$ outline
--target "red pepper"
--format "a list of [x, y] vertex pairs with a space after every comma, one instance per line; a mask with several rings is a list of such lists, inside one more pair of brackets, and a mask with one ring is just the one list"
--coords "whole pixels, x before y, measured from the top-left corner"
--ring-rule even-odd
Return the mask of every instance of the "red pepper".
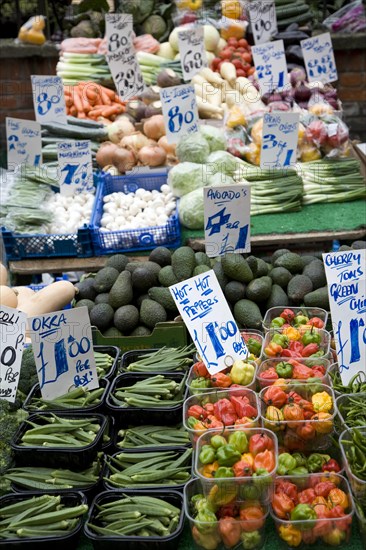
[[309, 529], [311, 530], [306, 529], [308, 530], [302, 532], [302, 541], [307, 545], [311, 545], [315, 543], [317, 539], [317, 535], [314, 533], [314, 529]]
[[322, 329], [324, 326], [324, 321], [317, 317], [313, 317], [311, 318], [310, 318], [307, 324], [311, 325], [317, 328]]
[[274, 513], [275, 511], [276, 516], [282, 519], [288, 519], [291, 512], [295, 506], [293, 500], [284, 493], [276, 493], [272, 499], [272, 506]]
[[294, 340], [289, 342], [289, 349], [293, 352], [300, 356], [301, 356], [301, 353], [304, 347], [304, 345], [299, 341]]
[[239, 507], [235, 502], [231, 502], [231, 503], [225, 505], [219, 508], [219, 510], [215, 513], [219, 517], [217, 518], [228, 517], [236, 517], [239, 513]]
[[330, 459], [330, 460], [323, 464], [322, 467], [322, 471], [325, 472], [332, 472], [336, 473], [341, 471], [341, 469], [338, 463], [335, 459]]
[[226, 375], [221, 372], [216, 373], [216, 374], [211, 376], [211, 382], [212, 386], [216, 387], [225, 388], [230, 387], [232, 382], [230, 377]]
[[295, 379], [305, 380], [309, 378], [314, 376], [313, 370], [305, 365], [298, 363], [295, 367], [294, 365], [293, 371], [292, 378]]
[[230, 387], [230, 395], [232, 395], [242, 397], [247, 397], [248, 393], [248, 390], [242, 386], [238, 384], [232, 384]]
[[308, 488], [298, 493], [298, 499], [299, 503], [303, 503], [311, 505], [311, 504], [315, 498], [315, 494], [314, 489], [310, 488]]
[[315, 511], [318, 519], [313, 529], [315, 536], [323, 536], [329, 533], [332, 529], [332, 523], [330, 520], [330, 511], [326, 505], [322, 504], [316, 504], [314, 507], [314, 511]]
[[214, 404], [212, 403], [206, 403], [203, 408], [204, 408], [208, 415], [213, 415], [214, 413]]
[[193, 370], [194, 374], [198, 377], [208, 377], [210, 376], [208, 371], [205, 365], [201, 360], [193, 365]]
[[326, 370], [324, 366], [320, 365], [315, 365], [311, 367], [311, 369], [313, 372], [313, 376], [315, 377], [322, 378], [324, 375], [325, 377]]
[[231, 402], [238, 418], [244, 417], [255, 418], [257, 415], [257, 409], [252, 406], [249, 401], [248, 397], [241, 397], [231, 396]]
[[311, 343], [311, 344], [306, 345], [302, 351], [301, 354], [303, 357], [309, 357], [314, 354], [318, 352], [320, 348], [319, 349], [319, 345], [315, 343]]
[[298, 501], [298, 491], [297, 486], [293, 483], [286, 481], [282, 480], [278, 482], [276, 482], [276, 493], [283, 493], [287, 495], [296, 505]]
[[287, 394], [278, 386], [273, 385], [267, 389], [263, 396], [264, 401], [268, 406], [272, 405], [275, 407], [280, 408], [286, 404], [287, 400]]
[[224, 398], [225, 399], [221, 399], [214, 404], [214, 414], [217, 419], [222, 421], [224, 425], [229, 426], [234, 424], [237, 417], [233, 404], [228, 399]]
[[202, 420], [206, 418], [208, 414], [206, 410], [202, 407], [198, 405], [194, 405], [189, 408], [187, 413], [188, 417], [193, 417], [199, 420]]
[[281, 356], [284, 357], [293, 357], [294, 355], [294, 351], [293, 353], [290, 349], [284, 348], [283, 350], [282, 348]]
[[[327, 512], [329, 513], [329, 517], [333, 519], [337, 518], [337, 520], [336, 524], [339, 529], [343, 531], [346, 531], [349, 526], [350, 526], [352, 522], [352, 518], [348, 517], [344, 517], [347, 515], [342, 507], [343, 506], [338, 505]], [[338, 517], [339, 518], [344, 518], [343, 520], [339, 521]]]
[[278, 379], [279, 377], [277, 373], [276, 372], [274, 367], [270, 367], [270, 368], [260, 374], [260, 378], [263, 379], [267, 380], [267, 379], [271, 380], [272, 379]]
[[267, 434], [263, 433], [259, 433], [254, 435], [250, 437], [249, 444], [249, 452], [254, 456], [257, 454], [266, 450], [273, 450], [273, 441]]
[[295, 317], [295, 312], [294, 314], [293, 310], [287, 308], [283, 310], [283, 311], [280, 315], [280, 317], [284, 318], [288, 323], [291, 323]]
[[323, 481], [325, 482], [320, 482], [316, 484], [314, 488], [315, 494], [317, 496], [322, 496], [326, 499], [329, 493], [332, 489], [336, 488], [336, 486], [333, 482], [329, 481]]
[[236, 462], [232, 468], [234, 473], [235, 478], [236, 477], [252, 477], [253, 471], [251, 466], [248, 462], [244, 460], [239, 460], [241, 461]]
[[224, 424], [213, 415], [209, 415], [205, 421], [206, 426], [210, 429], [217, 428], [224, 428]]

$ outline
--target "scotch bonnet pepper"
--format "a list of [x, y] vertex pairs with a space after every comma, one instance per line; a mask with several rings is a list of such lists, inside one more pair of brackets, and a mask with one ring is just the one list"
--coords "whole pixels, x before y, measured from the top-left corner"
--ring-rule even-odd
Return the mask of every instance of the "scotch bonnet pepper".
[[236, 360], [233, 365], [230, 371], [230, 375], [231, 379], [234, 384], [239, 384], [245, 386], [251, 383], [253, 379], [255, 372], [255, 367], [251, 363], [245, 362], [241, 360]]
[[296, 526], [300, 531], [305, 530], [311, 529], [315, 524], [317, 519], [317, 515], [314, 509], [308, 504], [301, 503], [296, 505], [290, 513], [290, 517], [291, 521], [297, 521]]
[[276, 365], [275, 370], [277, 374], [280, 378], [284, 378], [287, 379], [292, 378], [293, 372], [293, 367], [290, 363], [283, 361], [282, 361]]
[[262, 540], [261, 536], [260, 531], [256, 530], [254, 531], [248, 532], [244, 532], [241, 534], [241, 538], [242, 546], [244, 550], [253, 550], [261, 546]]
[[217, 450], [216, 455], [217, 461], [220, 466], [228, 466], [228, 467], [232, 466], [241, 459], [241, 453], [237, 449], [237, 448], [230, 444], [227, 444], [222, 446]]
[[281, 475], [285, 475], [289, 472], [297, 467], [297, 463], [296, 460], [291, 454], [287, 453], [283, 453], [279, 455], [278, 462], [277, 474], [283, 476]]
[[240, 454], [245, 453], [248, 449], [248, 441], [247, 437], [245, 433], [241, 431], [235, 431], [230, 434], [230, 435], [228, 439], [228, 443], [234, 447]]

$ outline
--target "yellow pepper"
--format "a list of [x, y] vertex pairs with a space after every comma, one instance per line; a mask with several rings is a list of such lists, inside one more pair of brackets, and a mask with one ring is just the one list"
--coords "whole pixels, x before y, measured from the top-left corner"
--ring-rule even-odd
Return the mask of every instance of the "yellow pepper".
[[200, 9], [202, 5], [202, 0], [181, 0], [177, 3], [177, 7], [180, 9], [188, 9], [194, 11]]
[[311, 325], [305, 324], [303, 325], [299, 325], [297, 329], [300, 334], [300, 336], [302, 336], [309, 330], [313, 330], [314, 332], [314, 327]]
[[297, 529], [291, 525], [281, 525], [279, 528], [279, 535], [281, 539], [285, 541], [288, 545], [292, 547], [296, 547], [300, 545], [301, 543], [302, 538], [301, 531]]
[[213, 478], [214, 476], [215, 471], [219, 468], [219, 465], [217, 461], [213, 462], [214, 463], [204, 465], [203, 469], [202, 467], [202, 475], [208, 478]]
[[323, 392], [319, 392], [313, 395], [312, 397], [312, 401], [313, 407], [315, 412], [329, 412], [332, 408], [333, 404], [332, 401], [332, 397], [325, 391]]
[[288, 337], [291, 341], [297, 341], [301, 339], [301, 335], [299, 331], [295, 327], [291, 327], [291, 326], [284, 329], [283, 329], [282, 333]]
[[226, 123], [227, 127], [232, 128], [233, 128], [240, 125], [245, 126], [246, 124], [246, 119], [242, 111], [239, 107], [235, 106], [230, 109], [228, 117]]
[[215, 506], [223, 506], [231, 502], [237, 495], [237, 486], [233, 484], [227, 484], [217, 485], [217, 484], [212, 487], [206, 500], [211, 504]]
[[314, 421], [313, 426], [315, 429], [317, 433], [323, 434], [327, 434], [332, 432], [333, 430], [333, 422], [332, 415], [328, 413], [322, 412], [316, 414], [311, 417], [311, 420]]
[[340, 489], [339, 488], [335, 488], [330, 491], [328, 495], [328, 501], [331, 506], [334, 507], [338, 505], [342, 507], [345, 511], [348, 508], [349, 504], [348, 497], [346, 493]]
[[254, 458], [252, 454], [250, 453], [246, 453], [242, 454], [241, 460], [247, 463], [252, 467], [253, 467], [254, 463]]
[[278, 386], [283, 390], [285, 391], [287, 388], [287, 384], [286, 379], [282, 378], [279, 378], [275, 380], [275, 382], [271, 385], [276, 386]]
[[284, 429], [285, 425], [283, 424], [284, 418], [282, 411], [276, 407], [272, 406], [268, 406], [266, 413], [267, 422], [265, 422], [264, 426], [272, 431], [279, 431]]

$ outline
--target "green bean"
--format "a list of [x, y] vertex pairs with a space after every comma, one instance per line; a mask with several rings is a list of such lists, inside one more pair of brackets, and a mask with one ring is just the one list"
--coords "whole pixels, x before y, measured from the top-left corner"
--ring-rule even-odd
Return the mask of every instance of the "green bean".
[[138, 360], [129, 364], [126, 370], [132, 372], [140, 372], [144, 373], [155, 372], [168, 372], [186, 370], [193, 364], [192, 356], [195, 351], [195, 347], [191, 345], [181, 348], [168, 348], [164, 347], [155, 352], [142, 354], [138, 356]]
[[118, 435], [122, 440], [117, 442], [117, 446], [123, 448], [135, 448], [163, 446], [184, 445], [189, 444], [190, 441], [189, 436], [185, 429], [181, 426], [176, 428], [172, 427], [140, 426], [123, 430], [119, 430]]
[[184, 395], [184, 385], [186, 380], [187, 374], [185, 374], [180, 383], [178, 383], [162, 375], [153, 376], [144, 380], [140, 380], [131, 386], [121, 387], [117, 386], [111, 396], [112, 401], [119, 407], [125, 407], [127, 406], [145, 408], [164, 407], [171, 407], [182, 403]]

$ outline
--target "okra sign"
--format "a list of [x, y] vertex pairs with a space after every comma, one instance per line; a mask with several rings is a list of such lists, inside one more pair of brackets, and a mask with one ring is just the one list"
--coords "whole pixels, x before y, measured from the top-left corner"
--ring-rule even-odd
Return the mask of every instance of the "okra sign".
[[89, 390], [98, 388], [99, 384], [94, 357], [91, 329], [89, 315], [86, 307], [55, 312], [45, 315], [29, 318], [29, 323], [32, 343], [42, 397], [50, 400], [65, 394], [77, 387], [83, 387]]
[[13, 403], [15, 400], [19, 379], [22, 355], [25, 339], [25, 335], [27, 319], [26, 314], [18, 310], [1, 305], [0, 308], [0, 337], [1, 341], [0, 352], [0, 399], [4, 399]]
[[323, 258], [326, 272], [334, 336], [339, 368], [343, 383], [347, 384], [354, 374], [361, 370], [366, 372], [366, 250], [351, 250], [339, 252], [323, 254]]
[[172, 295], [200, 356], [211, 374], [215, 374], [231, 366], [238, 359], [245, 359], [249, 353], [233, 317], [213, 270], [188, 279], [169, 288]]

